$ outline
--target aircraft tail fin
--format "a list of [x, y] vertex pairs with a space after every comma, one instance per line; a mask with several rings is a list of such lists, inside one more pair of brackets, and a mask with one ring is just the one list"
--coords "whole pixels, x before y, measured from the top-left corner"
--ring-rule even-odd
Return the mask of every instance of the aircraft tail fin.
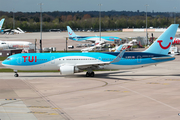
[[67, 27], [69, 37], [77, 37], [77, 36], [72, 29], [68, 26]]
[[1, 30], [5, 19], [6, 18], [3, 18], [4, 19], [1, 19], [0, 24], [0, 28]]
[[160, 37], [158, 37], [158, 38], [149, 48], [144, 51], [145, 52], [153, 53], [158, 54], [162, 54], [167, 55], [171, 46], [176, 33], [178, 28], [179, 24], [173, 24], [169, 26], [167, 30], [163, 33], [162, 33]]

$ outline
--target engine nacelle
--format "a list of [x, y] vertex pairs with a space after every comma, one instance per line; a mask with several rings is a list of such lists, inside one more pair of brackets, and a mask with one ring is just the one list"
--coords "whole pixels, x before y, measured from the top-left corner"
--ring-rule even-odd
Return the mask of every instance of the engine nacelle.
[[74, 66], [61, 66], [60, 69], [60, 73], [63, 75], [70, 75], [74, 74]]

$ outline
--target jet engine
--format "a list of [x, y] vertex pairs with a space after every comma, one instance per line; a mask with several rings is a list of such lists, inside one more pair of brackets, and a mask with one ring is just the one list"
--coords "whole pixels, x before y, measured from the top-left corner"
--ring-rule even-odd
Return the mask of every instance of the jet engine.
[[74, 66], [61, 66], [60, 69], [60, 73], [63, 75], [67, 75], [74, 74]]
[[74, 66], [68, 66], [64, 65], [66, 66], [61, 66], [60, 69], [60, 73], [63, 75], [70, 75], [81, 71], [76, 67]]

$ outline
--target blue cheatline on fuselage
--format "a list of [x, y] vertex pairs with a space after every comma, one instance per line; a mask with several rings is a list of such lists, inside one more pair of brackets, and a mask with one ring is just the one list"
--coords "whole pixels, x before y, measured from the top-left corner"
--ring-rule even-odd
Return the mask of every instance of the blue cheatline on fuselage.
[[[73, 59], [73, 57], [77, 56], [80, 58], [78, 59], [77, 58], [73, 60], [80, 60], [81, 60], [81, 57], [87, 57], [95, 59], [100, 61], [107, 62], [112, 61], [116, 58], [119, 53], [120, 52], [113, 52], [99, 53], [95, 52], [97, 53], [24, 53], [18, 54], [8, 57], [8, 59], [12, 59], [10, 65], [25, 66], [30, 66], [43, 64], [49, 62], [50, 62], [56, 59], [60, 59], [64, 57], [68, 57], [72, 59]], [[154, 60], [151, 58], [160, 57], [171, 57], [168, 55], [157, 54], [142, 52], [128, 52], [124, 53], [123, 57], [120, 62], [113, 63], [111, 64], [118, 65], [128, 65], [126, 66], [133, 65], [140, 65], [153, 64], [161, 62], [165, 62], [168, 61], [173, 60], [176, 58], [172, 58], [160, 60]], [[10, 64], [8, 60], [4, 60], [2, 64], [6, 65]], [[72, 61], [70, 60], [69, 60], [70, 63]], [[61, 63], [61, 61], [58, 62]], [[84, 60], [83, 58], [82, 61]], [[67, 62], [68, 64], [68, 60]], [[29, 62], [30, 61], [32, 62]]]

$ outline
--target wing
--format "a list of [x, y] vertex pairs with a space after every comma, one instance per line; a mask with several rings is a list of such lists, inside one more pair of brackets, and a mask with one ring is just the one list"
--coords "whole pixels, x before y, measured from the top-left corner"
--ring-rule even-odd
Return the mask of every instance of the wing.
[[105, 62], [100, 62], [88, 63], [76, 64], [75, 66], [79, 68], [85, 68], [92, 67], [96, 67], [112, 64], [110, 63], [115, 63], [120, 61], [122, 58], [122, 57], [124, 54], [126, 50], [127, 49], [124, 50], [118, 54], [118, 55], [113, 61]]

